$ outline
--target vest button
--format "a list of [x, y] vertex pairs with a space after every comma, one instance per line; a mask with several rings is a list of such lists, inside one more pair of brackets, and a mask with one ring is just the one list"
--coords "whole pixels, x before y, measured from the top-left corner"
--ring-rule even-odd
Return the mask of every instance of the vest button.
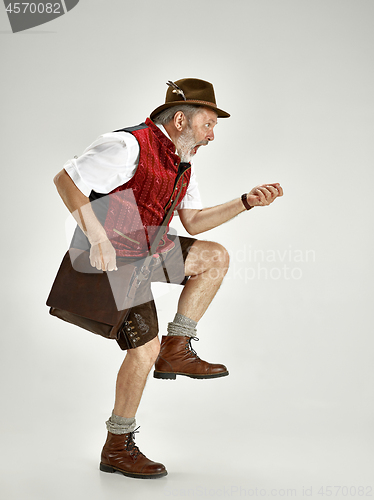
[[175, 162], [174, 165], [177, 166], [178, 166], [178, 162]]

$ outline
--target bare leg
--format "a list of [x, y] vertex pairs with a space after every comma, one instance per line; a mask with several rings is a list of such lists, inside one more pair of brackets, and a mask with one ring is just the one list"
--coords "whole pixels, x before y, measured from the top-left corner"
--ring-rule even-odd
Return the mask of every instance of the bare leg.
[[135, 428], [135, 415], [141, 398], [148, 374], [158, 354], [160, 345], [157, 337], [144, 345], [128, 351], [118, 374], [116, 389], [116, 397], [114, 411], [110, 420], [115, 417], [124, 417], [132, 420], [132, 423], [124, 423], [119, 419], [119, 429], [112, 429], [108, 427], [107, 438], [101, 453], [100, 471], [109, 473], [120, 472], [126, 476], [140, 478], [153, 478], [166, 476], [167, 472], [163, 464], [150, 460], [139, 450], [134, 441], [133, 425]]
[[[190, 277], [181, 294], [178, 305], [178, 312], [183, 315], [196, 321], [200, 319], [213, 299], [218, 290], [227, 271], [229, 263], [229, 256], [224, 247], [217, 243], [205, 241], [197, 241], [193, 244], [185, 263], [185, 274]], [[157, 337], [144, 345], [128, 351], [118, 374], [116, 386], [116, 396], [114, 410], [115, 415], [129, 418], [134, 417], [140, 402], [148, 375], [157, 358], [160, 348], [160, 344]]]
[[158, 337], [144, 345], [133, 349], [128, 350], [125, 358], [122, 364], [117, 377], [115, 405], [113, 410], [116, 415], [129, 418], [135, 417], [136, 412], [139, 405], [148, 375], [159, 353], [160, 345]]
[[207, 309], [217, 292], [228, 269], [229, 263], [229, 257], [228, 253], [224, 247], [217, 243], [205, 241], [196, 241], [193, 245], [189, 253], [185, 263], [185, 275], [190, 277], [181, 294], [178, 305], [178, 313], [198, 322]]

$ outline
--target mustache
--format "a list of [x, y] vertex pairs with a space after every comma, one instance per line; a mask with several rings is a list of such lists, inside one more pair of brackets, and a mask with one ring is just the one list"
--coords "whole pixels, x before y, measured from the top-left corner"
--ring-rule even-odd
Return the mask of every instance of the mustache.
[[209, 144], [209, 141], [205, 140], [198, 142], [195, 146], [195, 147], [197, 146], [204, 145], [204, 146]]

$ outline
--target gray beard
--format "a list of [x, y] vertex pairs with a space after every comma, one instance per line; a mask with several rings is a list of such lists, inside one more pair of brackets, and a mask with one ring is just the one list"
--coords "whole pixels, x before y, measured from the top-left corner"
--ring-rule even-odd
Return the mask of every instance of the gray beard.
[[194, 155], [192, 152], [193, 147], [197, 144], [191, 127], [189, 127], [179, 138], [176, 144], [176, 148], [179, 156], [180, 156], [182, 162], [190, 162]]

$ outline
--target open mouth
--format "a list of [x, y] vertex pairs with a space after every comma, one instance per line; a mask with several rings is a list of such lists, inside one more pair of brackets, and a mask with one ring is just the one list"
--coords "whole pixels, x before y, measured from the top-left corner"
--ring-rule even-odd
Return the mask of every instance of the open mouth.
[[200, 147], [203, 146], [208, 145], [208, 141], [202, 141], [198, 143], [191, 149], [190, 155], [195, 155]]
[[202, 142], [197, 144], [193, 147], [192, 152], [193, 154], [197, 154], [196, 153], [201, 146], [206, 145], [209, 143], [204, 141]]

